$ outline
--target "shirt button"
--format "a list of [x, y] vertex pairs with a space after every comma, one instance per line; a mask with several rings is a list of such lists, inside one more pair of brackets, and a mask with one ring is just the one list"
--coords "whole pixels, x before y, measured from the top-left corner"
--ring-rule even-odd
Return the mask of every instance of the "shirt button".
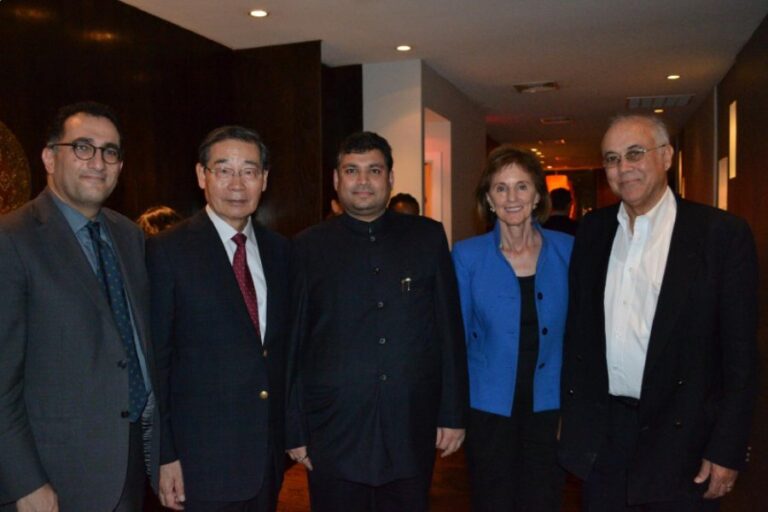
[[384, 307], [384, 303], [383, 301], [379, 301], [377, 304], [377, 308], [380, 309], [382, 309]]
[[543, 294], [540, 292], [538, 292], [537, 297], [540, 300], [544, 299], [543, 298]]
[[267, 399], [269, 395], [267, 391], [263, 390], [259, 393], [259, 398], [263, 400], [265, 400]]
[[127, 360], [121, 360], [117, 362], [117, 366], [122, 369], [125, 369], [127, 366]]
[[386, 342], [386, 338], [384, 337], [380, 337], [382, 338], [379, 338], [378, 342], [380, 345], [384, 345]]
[[542, 363], [538, 365], [539, 370], [540, 369], [543, 369], [545, 367], [545, 363]]
[[125, 410], [127, 411], [122, 411], [120, 414], [121, 418], [128, 418], [130, 415], [129, 411]]
[[546, 335], [548, 334], [548, 330], [545, 326], [542, 330], [542, 335]]
[[379, 377], [381, 381], [386, 381], [387, 379], [387, 375], [385, 374], [381, 374], [383, 375], [379, 375], [381, 376]]
[[375, 235], [371, 235], [369, 239], [370, 239], [371, 242], [375, 242], [376, 241], [376, 237]]

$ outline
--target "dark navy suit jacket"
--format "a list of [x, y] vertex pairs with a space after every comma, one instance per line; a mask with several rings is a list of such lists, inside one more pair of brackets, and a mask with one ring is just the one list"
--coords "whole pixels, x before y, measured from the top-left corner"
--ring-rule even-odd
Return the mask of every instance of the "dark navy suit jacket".
[[264, 472], [273, 462], [278, 486], [282, 479], [284, 452], [285, 346], [290, 308], [289, 262], [290, 258], [289, 241], [253, 222], [267, 285], [267, 321], [263, 347], [252, 323], [221, 239], [204, 210], [190, 219], [148, 241], [147, 254], [152, 293], [152, 332], [159, 344], [155, 345], [159, 378], [157, 394], [161, 417], [161, 464], [181, 460], [186, 495], [192, 500], [237, 501], [248, 499], [259, 493]]

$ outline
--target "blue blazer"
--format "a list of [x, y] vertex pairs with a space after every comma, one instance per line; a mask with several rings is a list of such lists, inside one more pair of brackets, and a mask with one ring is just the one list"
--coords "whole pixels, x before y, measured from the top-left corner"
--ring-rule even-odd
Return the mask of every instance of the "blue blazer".
[[[520, 329], [520, 288], [515, 272], [499, 250], [500, 228], [497, 220], [494, 231], [456, 243], [453, 255], [460, 293], [462, 313], [465, 327], [470, 385], [470, 404], [472, 408], [505, 416], [511, 416], [515, 391]], [[545, 229], [535, 225], [542, 236], [543, 242], [537, 265], [535, 281], [536, 304], [539, 326], [539, 350], [537, 367], [534, 379], [534, 412], [558, 409], [560, 404], [560, 374], [562, 362], [562, 349], [568, 301], [568, 268], [573, 242], [573, 236]]]

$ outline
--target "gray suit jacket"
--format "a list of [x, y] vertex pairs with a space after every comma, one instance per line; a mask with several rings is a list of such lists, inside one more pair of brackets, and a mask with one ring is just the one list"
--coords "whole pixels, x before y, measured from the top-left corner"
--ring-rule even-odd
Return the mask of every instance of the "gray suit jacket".
[[[11, 503], [48, 482], [58, 492], [61, 511], [112, 510], [120, 498], [127, 466], [129, 421], [120, 414], [128, 408], [128, 372], [118, 365], [125, 353], [107, 301], [77, 240], [47, 189], [36, 198], [14, 212], [0, 218], [0, 455], [0, 504]], [[149, 369], [152, 376], [151, 351], [147, 350], [149, 286], [144, 263], [143, 234], [130, 220], [110, 210], [104, 209], [105, 224], [115, 245], [139, 336], [143, 343]]]

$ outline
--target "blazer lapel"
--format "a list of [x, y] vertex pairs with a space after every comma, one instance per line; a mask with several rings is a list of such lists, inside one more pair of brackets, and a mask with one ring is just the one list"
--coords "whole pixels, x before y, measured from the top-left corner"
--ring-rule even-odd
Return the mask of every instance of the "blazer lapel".
[[643, 379], [643, 387], [667, 344], [671, 339], [676, 320], [687, 301], [690, 287], [698, 271], [697, 258], [703, 234], [703, 225], [692, 216], [685, 201], [678, 199], [678, 208], [667, 260], [650, 336]]
[[608, 269], [613, 243], [618, 225], [617, 215], [618, 211], [618, 205], [611, 207], [611, 209], [605, 220], [605, 225], [600, 227], [598, 231], [600, 235], [594, 242], [593, 251], [594, 249], [595, 260], [592, 268], [596, 275], [589, 281], [596, 284], [592, 289], [594, 304], [594, 311], [596, 316], [594, 325], [598, 327], [599, 331], [599, 338], [602, 342], [600, 349], [604, 355], [606, 351], [605, 314], [604, 301], [605, 303], [605, 289]]

